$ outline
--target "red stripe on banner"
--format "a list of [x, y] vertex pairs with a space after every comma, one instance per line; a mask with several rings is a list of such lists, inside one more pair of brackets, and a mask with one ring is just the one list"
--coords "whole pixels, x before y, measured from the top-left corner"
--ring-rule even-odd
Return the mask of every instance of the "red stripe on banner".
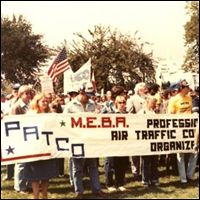
[[52, 154], [50, 153], [45, 153], [43, 154], [37, 154], [31, 155], [21, 156], [10, 158], [4, 158], [6, 159], [2, 158], [1, 157], [1, 161], [10, 161], [20, 159], [32, 158], [41, 157], [49, 156]]

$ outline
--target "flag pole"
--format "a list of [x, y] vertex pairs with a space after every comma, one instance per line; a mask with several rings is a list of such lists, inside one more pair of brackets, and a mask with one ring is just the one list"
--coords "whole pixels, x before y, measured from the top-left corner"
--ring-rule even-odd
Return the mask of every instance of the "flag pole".
[[64, 46], [66, 49], [67, 51], [67, 41], [68, 40], [64, 39]]

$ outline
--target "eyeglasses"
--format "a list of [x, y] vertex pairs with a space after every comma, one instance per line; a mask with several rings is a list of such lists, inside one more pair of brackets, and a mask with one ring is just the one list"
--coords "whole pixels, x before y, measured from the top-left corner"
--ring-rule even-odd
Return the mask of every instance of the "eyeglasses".
[[122, 102], [118, 102], [118, 104], [125, 104], [127, 102], [124, 101]]

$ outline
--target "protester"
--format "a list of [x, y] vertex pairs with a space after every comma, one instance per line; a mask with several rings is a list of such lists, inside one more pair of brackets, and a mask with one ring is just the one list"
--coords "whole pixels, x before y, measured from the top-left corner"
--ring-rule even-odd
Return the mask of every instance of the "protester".
[[12, 93], [12, 98], [10, 100], [10, 108], [18, 99], [18, 94], [19, 88], [22, 86], [18, 83], [17, 83], [13, 85], [12, 87], [12, 91], [11, 95]]
[[[101, 186], [99, 180], [99, 176], [97, 164], [97, 159], [95, 158], [72, 158], [73, 170], [73, 179], [74, 189], [76, 194], [76, 198], [83, 198], [84, 189], [83, 184], [83, 175], [84, 165], [86, 164], [89, 170], [89, 173], [91, 182], [92, 192], [95, 194], [99, 196], [104, 196], [103, 192], [101, 190]], [[89, 83], [85, 85], [87, 86], [82, 86], [79, 91], [79, 94], [73, 100], [68, 103], [64, 111], [64, 113], [75, 113], [90, 112], [94, 112], [95, 110], [95, 106], [94, 102], [88, 97], [94, 93], [94, 92], [92, 84]]]
[[[26, 111], [27, 113], [29, 107], [29, 103], [31, 99], [31, 89], [30, 87], [26, 85], [22, 85], [19, 89], [16, 103], [14, 103], [9, 114], [11, 115], [15, 115], [26, 114]], [[28, 182], [24, 179], [24, 163], [17, 163], [16, 162], [14, 172], [15, 170], [14, 179], [14, 189], [19, 192], [23, 193], [29, 190], [30, 187]]]
[[[178, 82], [178, 94], [175, 96], [173, 98], [169, 103], [169, 108], [168, 106], [169, 113], [174, 114], [191, 114], [192, 112], [192, 99], [188, 94], [190, 91], [189, 85], [186, 80], [185, 80]], [[177, 158], [178, 170], [181, 182], [182, 183], [184, 184], [191, 180], [193, 176], [196, 165], [197, 155], [193, 153], [190, 153], [187, 167], [187, 171], [186, 173], [185, 164], [185, 158], [184, 160], [185, 154], [183, 153], [177, 153]]]
[[[115, 98], [120, 95], [124, 95], [124, 88], [120, 86], [116, 85], [112, 87], [111, 91], [106, 92], [107, 100], [104, 104], [102, 108], [102, 113], [115, 113], [116, 110], [115, 105]], [[114, 166], [114, 157], [106, 157], [105, 160], [105, 167], [106, 185], [109, 192], [115, 192], [117, 190], [115, 186], [115, 184], [113, 179], [114, 171], [115, 173]]]
[[[2, 91], [1, 96], [1, 118], [2, 118], [9, 113], [10, 107], [9, 101], [6, 98], [5, 92], [4, 94]], [[14, 176], [14, 164], [9, 164], [11, 165], [7, 165], [6, 174], [3, 178], [2, 180], [4, 181], [5, 180], [12, 180]]]
[[[119, 190], [123, 192], [127, 190], [124, 186], [125, 182], [125, 173], [128, 168], [129, 164], [129, 157], [127, 156], [124, 156], [120, 157], [113, 157], [113, 166], [115, 174], [115, 184], [118, 189]], [[126, 100], [124, 96], [117, 96], [115, 100], [115, 113], [122, 113], [122, 114], [126, 113]]]
[[[137, 84], [136, 83], [134, 90], [134, 95], [132, 96], [127, 100], [126, 109], [128, 113], [138, 113], [140, 109], [142, 109], [145, 104], [147, 96], [148, 90], [147, 86], [145, 83], [141, 82]], [[132, 161], [132, 165], [131, 167], [133, 175], [133, 179], [136, 181], [140, 180], [140, 156], [133, 156], [131, 157]]]
[[[51, 159], [49, 160], [42, 160], [26, 163], [25, 162], [24, 177], [25, 179], [31, 182], [32, 186], [33, 193], [34, 199], [39, 199], [39, 194], [41, 188], [42, 194], [42, 199], [48, 199], [48, 191], [49, 179], [58, 176], [58, 172], [57, 161], [56, 159]], [[29, 112], [29, 113], [34, 114], [46, 113], [50, 113], [50, 109], [49, 106], [48, 101], [45, 96], [46, 95], [41, 94], [37, 94], [33, 99], [30, 104], [31, 108]]]
[[114, 108], [114, 104], [111, 91], [110, 90], [106, 92], [106, 99], [104, 103], [103, 104], [102, 108], [101, 113], [114, 113], [115, 112]]
[[[168, 176], [173, 175], [177, 176], [178, 174], [177, 158], [177, 154], [173, 153], [171, 154], [167, 154], [166, 157], [166, 173]], [[171, 114], [169, 110], [169, 103], [170, 105], [172, 101], [173, 102], [174, 97], [175, 98], [179, 91], [179, 83], [180, 82], [176, 83], [169, 84], [169, 88], [167, 88], [168, 99], [167, 102], [163, 102], [167, 104], [164, 105], [165, 108], [164, 108], [167, 114]]]
[[[78, 89], [77, 87], [75, 87], [71, 88], [68, 92], [69, 97], [69, 101], [66, 105], [71, 101], [76, 98], [77, 95], [79, 94]], [[69, 178], [70, 180], [69, 179], [71, 186], [74, 186], [73, 179], [73, 165], [72, 158], [69, 158], [69, 164], [68, 162], [69, 170]]]

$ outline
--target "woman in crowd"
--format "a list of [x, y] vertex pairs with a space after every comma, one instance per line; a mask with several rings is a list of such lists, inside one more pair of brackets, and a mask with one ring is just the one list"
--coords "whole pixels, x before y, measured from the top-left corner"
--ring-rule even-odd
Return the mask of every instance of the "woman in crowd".
[[[121, 191], [126, 191], [126, 188], [124, 187], [125, 177], [125, 173], [128, 168], [129, 162], [129, 158], [128, 156], [124, 156], [122, 157], [115, 157], [113, 158], [113, 162], [115, 174], [115, 183], [117, 188]], [[115, 100], [115, 109], [116, 107], [115, 113], [126, 113], [126, 100], [125, 96], [124, 96], [120, 95], [122, 96], [117, 96]]]
[[[41, 187], [42, 194], [42, 198], [44, 199], [48, 199], [48, 191], [49, 179], [58, 176], [57, 162], [54, 158], [50, 160], [42, 160], [26, 163], [24, 175], [27, 180], [31, 181], [34, 198], [35, 199], [39, 199], [39, 193]], [[50, 113], [50, 109], [49, 106], [48, 101], [43, 94], [37, 94], [30, 103], [31, 109], [29, 113], [41, 114], [39, 113]]]
[[[123, 96], [125, 100], [126, 99], [124, 95], [124, 88], [116, 85], [112, 87], [111, 91], [108, 91], [106, 95], [107, 96], [107, 100], [104, 105], [102, 109], [102, 113], [115, 113], [116, 111], [115, 104], [115, 100], [117, 96]], [[114, 168], [114, 157], [106, 157], [105, 160], [105, 167], [106, 185], [109, 192], [115, 192], [117, 189], [113, 186], [115, 185], [113, 177], [114, 174], [117, 170], [115, 166]], [[120, 181], [115, 181], [117, 182], [116, 184], [118, 187], [123, 185], [123, 182], [121, 185], [121, 183], [119, 184]], [[120, 187], [121, 190], [125, 191], [125, 188]], [[125, 103], [124, 107], [126, 105]], [[117, 175], [118, 177], [118, 174]]]

